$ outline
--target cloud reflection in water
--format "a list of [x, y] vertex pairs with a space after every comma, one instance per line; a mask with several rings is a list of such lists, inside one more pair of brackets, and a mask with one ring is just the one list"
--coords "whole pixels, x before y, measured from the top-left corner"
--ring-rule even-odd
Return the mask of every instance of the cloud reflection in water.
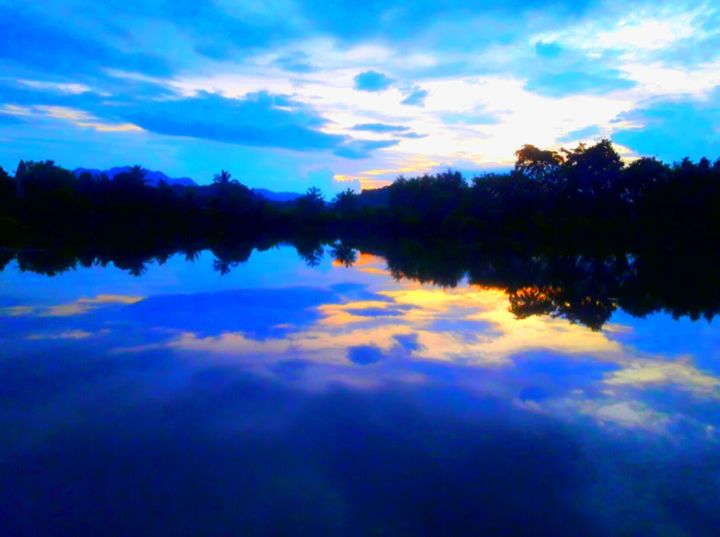
[[[313, 270], [298, 265], [293, 256], [255, 255], [235, 281], [211, 276], [186, 278], [196, 267], [182, 263], [151, 267], [139, 281], [109, 280], [91, 293], [85, 288], [66, 288], [57, 304], [31, 300], [18, 286], [3, 302], [0, 363], [6, 380], [0, 392], [0, 421], [5, 441], [0, 448], [0, 470], [14, 486], [0, 488], [0, 529], [7, 534], [95, 534], [111, 520], [121, 535], [148, 529], [147, 512], [161, 513], [164, 526], [153, 533], [225, 535], [242, 526], [250, 534], [441, 534], [532, 534], [541, 526], [554, 535], [656, 534], [701, 535], [717, 521], [718, 437], [718, 369], [702, 357], [712, 325], [664, 325], [664, 330], [693, 335], [667, 353], [649, 343], [656, 338], [655, 319], [613, 319], [599, 331], [550, 316], [514, 317], [503, 290], [466, 286], [448, 289], [389, 279], [382, 259], [363, 254], [354, 268], [324, 264]], [[184, 282], [169, 290], [142, 283], [163, 280]], [[252, 271], [283, 273], [282, 279], [253, 279]]]

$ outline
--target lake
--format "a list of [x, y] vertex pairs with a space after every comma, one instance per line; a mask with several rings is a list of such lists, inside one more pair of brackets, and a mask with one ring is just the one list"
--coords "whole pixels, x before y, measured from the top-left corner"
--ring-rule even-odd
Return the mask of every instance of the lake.
[[[580, 290], [568, 299], [558, 282], [537, 286], [492, 284], [501, 277], [472, 278], [461, 270], [443, 286], [437, 278], [423, 278], [378, 255], [353, 250], [299, 254], [295, 247], [283, 246], [252, 251], [248, 261], [222, 261], [207, 250], [168, 255], [130, 269], [88, 260], [38, 274], [21, 259], [9, 259], [0, 276], [0, 535], [228, 536], [233, 535], [641, 535], [686, 536], [717, 535], [720, 521], [720, 326], [706, 308], [685, 316], [658, 300], [646, 309], [647, 287], [622, 300], [613, 286], [600, 299]], [[509, 271], [492, 265], [485, 274]], [[626, 290], [629, 271], [618, 279]], [[670, 294], [673, 288], [665, 283], [657, 287]]]

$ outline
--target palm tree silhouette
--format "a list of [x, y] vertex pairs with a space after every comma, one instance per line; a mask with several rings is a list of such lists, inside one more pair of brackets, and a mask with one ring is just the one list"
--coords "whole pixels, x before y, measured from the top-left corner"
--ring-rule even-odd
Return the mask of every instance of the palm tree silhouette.
[[228, 185], [232, 183], [231, 177], [231, 173], [223, 169], [220, 173], [215, 175], [213, 179], [213, 184], [224, 185]]

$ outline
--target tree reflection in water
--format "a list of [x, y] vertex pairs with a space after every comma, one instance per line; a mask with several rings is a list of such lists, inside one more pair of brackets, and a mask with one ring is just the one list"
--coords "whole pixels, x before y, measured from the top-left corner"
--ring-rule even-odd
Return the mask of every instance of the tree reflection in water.
[[165, 244], [161, 241], [122, 243], [71, 243], [48, 249], [32, 248], [0, 251], [0, 268], [16, 260], [19, 269], [52, 276], [77, 267], [114, 265], [136, 276], [142, 275], [149, 262], [163, 264], [171, 255], [181, 254], [189, 261], [196, 260], [202, 250], [210, 250], [214, 256], [213, 269], [224, 275], [248, 260], [254, 250], [263, 251], [281, 244], [291, 244], [309, 267], [316, 267], [327, 253], [340, 265], [348, 267], [357, 262], [359, 252], [366, 252], [385, 258], [390, 274], [396, 279], [406, 279], [451, 288], [463, 283], [500, 289], [507, 293], [510, 311], [520, 320], [537, 314], [560, 317], [598, 331], [618, 308], [640, 318], [659, 310], [681, 317], [712, 319], [720, 310], [720, 252], [680, 249], [678, 245], [652, 246], [632, 252], [616, 252], [591, 245], [583, 249], [561, 250], [549, 244], [516, 244], [509, 246], [490, 244], [468, 245], [460, 241], [436, 243], [413, 240], [388, 240], [381, 237], [332, 239], [320, 236], [302, 235], [297, 236], [215, 241], [197, 241], [187, 244]]

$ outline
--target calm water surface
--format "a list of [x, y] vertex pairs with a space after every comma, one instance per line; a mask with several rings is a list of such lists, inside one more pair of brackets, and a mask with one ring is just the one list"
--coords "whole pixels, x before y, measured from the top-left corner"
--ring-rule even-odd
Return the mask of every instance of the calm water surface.
[[675, 320], [661, 313], [638, 319], [618, 310], [600, 331], [543, 314], [516, 320], [503, 290], [466, 285], [446, 289], [391, 277], [382, 258], [362, 254], [351, 268], [326, 258], [309, 268], [291, 247], [254, 252], [250, 260], [222, 276], [207, 251], [192, 263], [177, 255], [136, 277], [113, 266], [79, 268], [51, 277], [21, 271], [13, 261], [0, 275], [0, 535], [228, 536], [233, 535], [719, 535], [720, 515], [720, 330], [718, 322]]

